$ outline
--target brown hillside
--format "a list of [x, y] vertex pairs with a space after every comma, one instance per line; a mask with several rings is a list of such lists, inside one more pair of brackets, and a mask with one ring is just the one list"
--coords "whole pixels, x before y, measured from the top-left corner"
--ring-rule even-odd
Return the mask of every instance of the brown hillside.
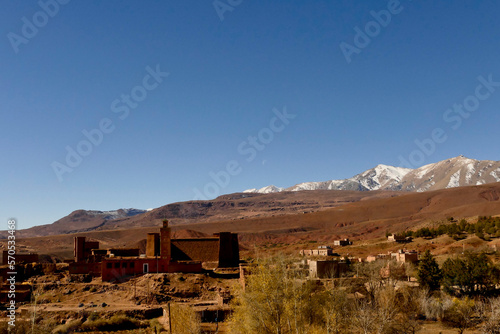
[[[210, 201], [192, 201], [169, 204], [142, 214], [114, 219], [98, 214], [94, 211], [77, 210], [52, 224], [37, 226], [16, 232], [19, 237], [34, 237], [63, 234], [69, 234], [105, 230], [154, 226], [160, 226], [163, 219], [170, 219], [173, 225], [183, 225], [204, 222], [210, 222], [226, 220], [276, 216], [297, 213], [318, 211], [340, 206], [349, 203], [372, 198], [389, 197], [403, 194], [399, 192], [377, 191], [371, 192], [349, 191], [333, 191], [317, 190], [319, 191], [287, 192], [272, 194], [244, 194], [240, 193], [224, 195]], [[7, 238], [7, 230], [0, 233], [0, 238]]]
[[284, 216], [249, 220], [242, 224], [235, 224], [231, 222], [223, 222], [211, 224], [215, 228], [226, 229], [232, 226], [233, 231], [241, 233], [262, 233], [270, 235], [283, 234], [302, 234], [306, 232], [335, 238], [340, 236], [353, 237], [364, 239], [382, 236], [386, 230], [399, 231], [412, 228], [421, 223], [432, 220], [444, 220], [448, 217], [462, 218], [483, 215], [500, 215], [500, 200], [494, 200], [500, 191], [500, 183], [486, 185], [456, 188], [420, 193], [407, 194], [395, 197], [372, 199], [351, 203], [332, 209], [308, 214]]
[[[173, 226], [174, 236], [178, 237], [203, 236], [222, 231], [229, 231], [239, 233], [242, 246], [251, 249], [254, 245], [275, 244], [279, 243], [289, 245], [313, 241], [329, 243], [340, 237], [348, 237], [357, 241], [382, 237], [386, 231], [395, 232], [413, 228], [426, 222], [443, 220], [452, 215], [455, 219], [474, 217], [480, 215], [500, 215], [500, 183], [486, 185], [457, 188], [421, 193], [410, 193], [395, 197], [372, 198], [351, 202], [318, 212], [287, 214], [271, 217], [230, 220]], [[128, 247], [141, 241], [148, 232], [158, 232], [158, 227], [139, 227], [139, 228], [102, 231], [34, 238], [19, 240], [19, 244], [27, 247], [26, 249], [54, 255], [71, 257], [73, 236], [83, 235], [101, 242], [101, 247]], [[179, 231], [185, 229], [197, 231], [201, 234], [190, 231]]]

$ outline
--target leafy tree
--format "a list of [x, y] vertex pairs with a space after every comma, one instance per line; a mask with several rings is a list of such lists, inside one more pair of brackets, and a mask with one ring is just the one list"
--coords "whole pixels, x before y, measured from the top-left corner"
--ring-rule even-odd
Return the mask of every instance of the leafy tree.
[[467, 221], [465, 219], [461, 219], [459, 223], [460, 229], [462, 231], [464, 231], [467, 225]]
[[487, 294], [495, 288], [496, 276], [496, 269], [484, 253], [477, 254], [477, 253], [466, 252], [463, 258], [450, 258], [445, 261], [442, 268], [443, 272], [443, 279], [445, 290], [449, 293], [455, 293], [455, 287], [458, 287], [458, 294], [470, 296], [482, 294]]
[[421, 326], [417, 320], [420, 313], [420, 300], [421, 290], [408, 287], [403, 287], [398, 290], [397, 300], [394, 306], [397, 310], [397, 314], [387, 334], [415, 334], [420, 330]]
[[171, 330], [172, 334], [195, 334], [200, 333], [201, 319], [190, 306], [181, 304], [171, 304], [170, 308]]
[[230, 321], [231, 333], [245, 334], [255, 333], [272, 334], [305, 333], [317, 325], [313, 322], [323, 320], [323, 310], [317, 294], [313, 282], [303, 280], [299, 273], [290, 268], [290, 262], [283, 257], [261, 260], [248, 277], [245, 291], [238, 294], [234, 305], [234, 311]]
[[455, 298], [450, 308], [446, 310], [444, 314], [443, 323], [448, 326], [457, 329], [459, 334], [462, 334], [467, 329], [474, 327], [476, 324], [476, 320], [473, 316], [475, 311], [475, 306], [474, 301], [468, 298], [460, 299]]
[[417, 278], [420, 286], [431, 291], [439, 289], [443, 275], [441, 270], [435, 259], [428, 249], [422, 256], [418, 265]]
[[280, 334], [285, 332], [286, 321], [285, 310], [286, 292], [285, 285], [287, 276], [286, 267], [282, 259], [274, 266], [268, 262], [264, 262], [257, 265], [249, 277], [245, 288], [245, 292], [238, 297], [235, 307], [235, 311], [231, 320], [231, 330], [235, 333], [276, 333]]
[[322, 307], [325, 319], [326, 331], [328, 333], [337, 334], [346, 333], [346, 329], [350, 327], [352, 312], [352, 302], [348, 300], [347, 293], [342, 289], [333, 289], [322, 295], [323, 299], [319, 302], [324, 306]]
[[[500, 217], [491, 218], [493, 217], [480, 216], [476, 223], [468, 223], [465, 219], [461, 219], [458, 224], [452, 217], [448, 218], [447, 223], [439, 225], [439, 228], [432, 228], [424, 227], [413, 232], [414, 237], [428, 237], [433, 238], [442, 235], [447, 234], [456, 240], [463, 238], [462, 234], [473, 234], [477, 233], [480, 238], [484, 238], [487, 240], [488, 237], [500, 237]], [[410, 235], [408, 231], [405, 235]]]

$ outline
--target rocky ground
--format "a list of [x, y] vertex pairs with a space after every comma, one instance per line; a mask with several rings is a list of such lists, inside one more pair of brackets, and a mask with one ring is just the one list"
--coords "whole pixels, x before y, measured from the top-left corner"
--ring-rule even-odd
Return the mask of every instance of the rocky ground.
[[[87, 318], [94, 313], [97, 317], [110, 318], [115, 315], [121, 315], [145, 321], [157, 319], [160, 324], [165, 321], [163, 309], [166, 309], [169, 302], [183, 302], [194, 306], [201, 305], [221, 305], [222, 298], [230, 295], [230, 291], [239, 281], [235, 279], [223, 279], [213, 278], [203, 274], [148, 274], [134, 278], [119, 284], [101, 282], [100, 277], [91, 279], [87, 276], [81, 275], [69, 275], [63, 272], [53, 274], [37, 276], [27, 280], [35, 287], [31, 302], [22, 303], [18, 309], [18, 321], [30, 321], [34, 318], [45, 323], [49, 318], [52, 323], [65, 324], [78, 319]], [[6, 320], [6, 314], [2, 314], [1, 318]], [[213, 326], [205, 323], [206, 328]]]

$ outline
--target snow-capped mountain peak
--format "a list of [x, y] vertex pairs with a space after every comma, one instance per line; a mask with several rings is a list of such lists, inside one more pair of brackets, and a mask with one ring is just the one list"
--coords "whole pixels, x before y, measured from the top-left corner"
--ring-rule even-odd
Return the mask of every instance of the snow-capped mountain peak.
[[284, 188], [277, 187], [273, 185], [271, 185], [258, 189], [249, 189], [244, 191], [244, 193], [261, 193], [263, 194], [280, 192], [284, 190]]
[[383, 188], [392, 187], [393, 184], [400, 182], [405, 175], [409, 173], [412, 169], [391, 166], [380, 164], [373, 168], [355, 176], [351, 179], [360, 183], [367, 190], [378, 190]]
[[500, 182], [500, 162], [487, 160], [481, 161], [461, 156], [426, 165], [416, 169], [397, 167], [380, 164], [373, 168], [356, 175], [349, 179], [301, 183], [285, 189], [273, 185], [257, 189], [249, 189], [244, 192], [261, 193], [269, 193], [285, 191], [320, 190], [358, 190], [362, 191], [385, 190], [418, 191], [418, 192], [470, 185], [476, 185], [495, 182]]
[[500, 182], [500, 162], [485, 160], [480, 160], [470, 159], [462, 155], [435, 163], [423, 166], [411, 172], [402, 180], [401, 185], [402, 190], [416, 191], [418, 192], [471, 185], [477, 185], [496, 182]]

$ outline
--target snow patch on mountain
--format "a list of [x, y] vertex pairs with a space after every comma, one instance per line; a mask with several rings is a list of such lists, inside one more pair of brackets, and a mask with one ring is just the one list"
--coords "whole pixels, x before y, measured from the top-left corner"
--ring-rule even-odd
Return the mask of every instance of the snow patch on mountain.
[[404, 176], [409, 173], [412, 169], [397, 167], [389, 166], [381, 164], [370, 170], [364, 172], [353, 177], [351, 180], [359, 182], [362, 186], [368, 190], [378, 190], [392, 183], [401, 181]]
[[416, 175], [417, 178], [422, 179], [424, 175], [426, 175], [434, 166], [434, 164], [429, 164], [424, 166], [423, 166], [419, 168], [415, 171]]
[[493, 171], [489, 174], [494, 177], [497, 182], [500, 182], [500, 169], [499, 167], [496, 171]]
[[469, 164], [465, 166], [467, 171], [466, 170], [465, 180], [466, 184], [471, 184], [471, 181], [473, 176], [476, 172], [475, 165], [473, 164]]
[[284, 188], [277, 187], [273, 185], [271, 185], [258, 189], [253, 189], [245, 190], [244, 193], [260, 193], [264, 194], [280, 192], [284, 190]]
[[89, 214], [95, 216], [101, 216], [104, 218], [102, 219], [111, 220], [122, 218], [133, 216], [147, 212], [147, 210], [143, 210], [132, 208], [128, 208], [130, 209], [122, 209], [106, 211], [90, 210], [86, 212]]
[[459, 186], [459, 182], [461, 173], [461, 170], [459, 170], [451, 176], [448, 185], [447, 184], [446, 188], [452, 188], [457, 187]]
[[432, 182], [431, 182], [420, 188], [416, 189], [416, 192], [424, 192], [428, 190], [433, 186], [436, 184], [433, 180]]
[[311, 190], [315, 190], [320, 189], [327, 187], [326, 182], [307, 182], [299, 184], [298, 184], [294, 186], [289, 190], [293, 191]]

